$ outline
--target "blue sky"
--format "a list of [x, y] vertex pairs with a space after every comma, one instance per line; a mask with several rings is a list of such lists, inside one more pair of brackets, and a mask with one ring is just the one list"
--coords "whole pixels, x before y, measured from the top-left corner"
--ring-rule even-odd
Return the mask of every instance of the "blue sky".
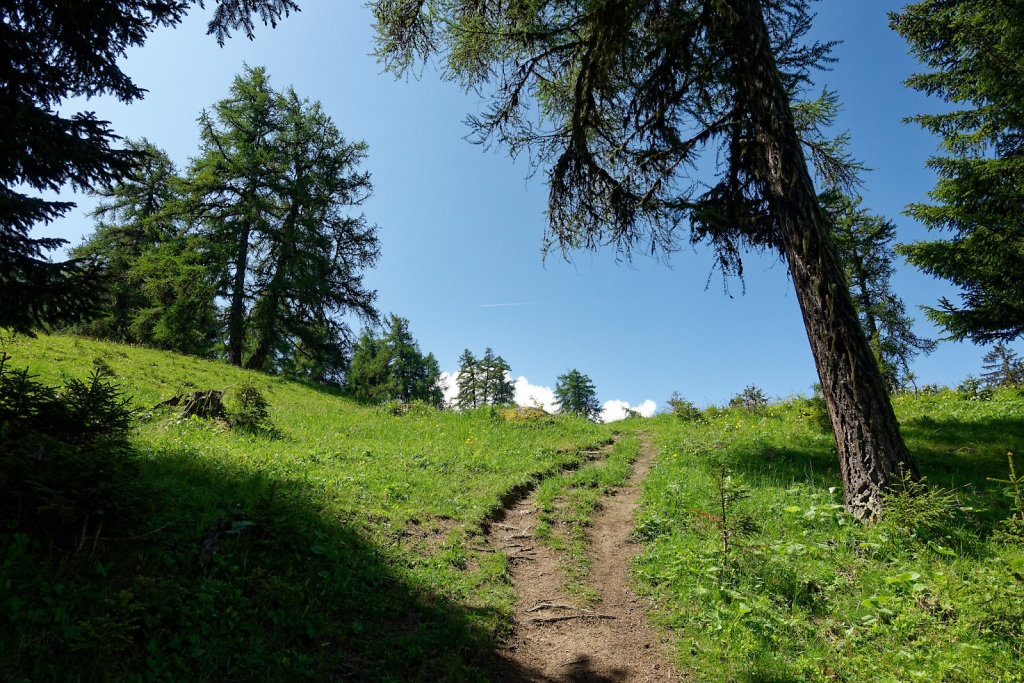
[[[197, 148], [197, 115], [224, 96], [243, 64], [266, 67], [275, 88], [293, 85], [299, 95], [320, 101], [347, 138], [366, 140], [370, 152], [364, 168], [372, 173], [375, 192], [363, 209], [369, 221], [378, 225], [383, 257], [366, 282], [378, 291], [379, 309], [406, 317], [423, 350], [435, 353], [444, 369], [452, 372], [464, 347], [480, 355], [488, 345], [510, 363], [513, 376], [539, 387], [553, 387], [557, 376], [575, 367], [594, 380], [600, 400], [661, 406], [674, 390], [699, 404], [723, 403], [752, 383], [774, 397], [808, 392], [817, 379], [801, 317], [784, 264], [769, 256], [747, 258], [745, 294], [737, 281], [726, 295], [709, 251], [685, 247], [666, 263], [639, 255], [630, 263], [619, 263], [613, 250], [575, 253], [571, 264], [557, 256], [541, 259], [546, 193], [542, 174], [527, 180], [528, 167], [500, 150], [487, 151], [466, 141], [465, 114], [481, 111], [481, 102], [427, 68], [420, 79], [396, 80], [374, 60], [370, 14], [357, 0], [303, 1], [303, 9], [272, 30], [260, 27], [253, 42], [237, 35], [222, 49], [205, 32], [206, 12], [197, 11], [178, 29], [159, 31], [124, 60], [124, 68], [148, 93], [145, 99], [127, 106], [107, 98], [68, 103], [68, 110], [86, 108], [111, 121], [121, 136], [149, 138], [183, 168]], [[924, 200], [935, 179], [923, 166], [938, 140], [901, 119], [943, 106], [901, 86], [916, 66], [901, 39], [888, 29], [886, 14], [902, 2], [820, 2], [814, 36], [821, 40], [840, 40], [833, 70], [817, 74], [817, 84], [837, 90], [845, 106], [837, 126], [850, 131], [854, 155], [875, 170], [865, 175], [864, 206], [897, 222], [901, 242], [923, 238], [927, 233], [901, 212], [907, 203]], [[931, 356], [917, 359], [914, 370], [922, 382], [955, 385], [970, 373], [978, 374], [984, 349], [968, 343], [943, 342]], [[917, 320], [918, 334], [940, 337], [918, 309], [956, 291], [908, 266], [900, 266], [893, 284]], [[76, 244], [91, 230], [90, 197], [78, 197], [80, 209], [33, 234], [61, 236]]]

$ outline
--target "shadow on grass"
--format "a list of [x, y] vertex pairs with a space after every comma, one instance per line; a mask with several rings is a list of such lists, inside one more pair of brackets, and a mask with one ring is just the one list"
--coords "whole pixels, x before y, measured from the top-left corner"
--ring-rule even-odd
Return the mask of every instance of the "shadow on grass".
[[[928, 482], [966, 495], [965, 503], [984, 508], [978, 513], [983, 528], [989, 528], [1008, 514], [1009, 506], [998, 485], [987, 479], [1004, 479], [1008, 476], [1007, 453], [1024, 441], [1024, 419], [982, 418], [976, 420], [938, 419], [926, 416], [902, 421], [901, 430], [922, 474]], [[761, 439], [734, 445], [729, 450], [729, 463], [752, 484], [783, 487], [799, 482], [821, 489], [841, 485], [838, 459], [833, 445], [821, 436], [808, 436], [782, 444]]]
[[0, 526], [0, 586], [7, 587], [0, 609], [0, 680], [416, 680], [487, 680], [502, 668], [491, 636], [508, 621], [497, 608], [467, 606], [440, 594], [411, 571], [395, 545], [371, 539], [371, 530], [357, 519], [331, 518], [298, 482], [273, 482], [263, 476], [217, 469], [189, 452], [165, 450], [142, 459], [142, 472], [150, 493], [150, 511], [115, 532], [100, 534], [91, 546], [57, 552], [38, 538]]
[[923, 475], [932, 480], [951, 487], [973, 484], [980, 488], [991, 487], [986, 479], [990, 477], [1005, 479], [1008, 473], [1006, 453], [1024, 441], [1024, 416], [1019, 420], [1000, 418], [982, 418], [968, 422], [954, 419], [938, 420], [928, 417], [907, 420], [902, 423], [902, 431], [909, 446], [917, 459]]
[[817, 488], [836, 486], [840, 480], [839, 464], [833, 445], [823, 445], [822, 440], [807, 439], [781, 444], [758, 440], [729, 448], [729, 464], [752, 484], [786, 488], [798, 481]]

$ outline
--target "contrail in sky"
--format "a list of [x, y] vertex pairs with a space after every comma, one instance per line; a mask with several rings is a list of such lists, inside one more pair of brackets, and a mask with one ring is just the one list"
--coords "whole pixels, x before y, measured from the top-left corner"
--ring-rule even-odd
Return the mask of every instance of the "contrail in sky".
[[479, 307], [491, 308], [492, 307], [511, 307], [516, 306], [533, 305], [537, 302], [511, 302], [509, 303], [502, 303], [484, 304], [480, 304]]

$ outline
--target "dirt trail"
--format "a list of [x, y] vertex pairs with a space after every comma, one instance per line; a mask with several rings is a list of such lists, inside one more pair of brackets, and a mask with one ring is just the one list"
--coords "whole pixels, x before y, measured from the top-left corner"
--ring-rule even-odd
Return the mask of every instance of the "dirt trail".
[[657, 632], [646, 622], [644, 608], [631, 589], [629, 559], [640, 551], [629, 539], [641, 482], [646, 478], [657, 453], [645, 438], [628, 483], [605, 498], [594, 515], [591, 535], [589, 587], [600, 597], [592, 608], [582, 610], [563, 589], [565, 581], [554, 551], [534, 540], [531, 533], [538, 520], [533, 495], [509, 509], [503, 520], [493, 523], [490, 532], [491, 542], [508, 555], [517, 596], [513, 633], [503, 651], [504, 668], [500, 681], [596, 681], [642, 683], [679, 680], [678, 676], [663, 655], [665, 647]]

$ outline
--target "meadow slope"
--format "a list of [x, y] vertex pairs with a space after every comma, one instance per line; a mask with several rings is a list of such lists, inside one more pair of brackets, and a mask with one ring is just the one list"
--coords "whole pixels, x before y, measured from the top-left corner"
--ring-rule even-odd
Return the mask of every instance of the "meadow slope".
[[1009, 478], [1008, 452], [1024, 453], [1024, 389], [1002, 389], [977, 396], [946, 390], [894, 395], [894, 408], [928, 489], [910, 484], [890, 498], [888, 513], [865, 525], [843, 512], [838, 462], [819, 402], [796, 397], [757, 409], [710, 409], [689, 423], [667, 414], [650, 420], [643, 428], [654, 434], [660, 450], [659, 462], [647, 481], [634, 534], [647, 545], [634, 570], [642, 589], [659, 605], [654, 619], [674, 632], [678, 662], [701, 680], [944, 681], [1024, 681], [1024, 510], [1014, 486], [989, 480]]
[[[144, 492], [138, 505], [97, 531], [95, 521], [66, 520], [66, 535], [46, 537], [8, 526], [0, 530], [0, 680], [292, 680], [354, 677], [369, 680], [470, 680], [488, 665], [492, 642], [506, 632], [514, 596], [507, 582], [505, 557], [486, 546], [481, 528], [506, 497], [541, 477], [586, 461], [583, 451], [609, 441], [613, 430], [578, 419], [554, 417], [511, 424], [487, 409], [460, 415], [419, 406], [405, 414], [360, 405], [325, 390], [188, 357], [71, 337], [42, 336], [7, 340], [8, 368], [27, 368], [44, 383], [60, 385], [100, 368], [138, 410], [132, 457]], [[249, 382], [268, 398], [275, 435], [240, 434], [218, 421], [176, 418], [174, 409], [152, 409], [159, 401], [197, 389], [229, 390]]]
[[[795, 397], [753, 409], [723, 408], [601, 425], [559, 416], [509, 422], [489, 408], [458, 414], [415, 405], [408, 411], [359, 405], [329, 390], [183, 356], [71, 337], [5, 340], [6, 370], [27, 367], [40, 381], [60, 387], [99, 370], [136, 410], [124, 471], [112, 468], [100, 514], [85, 507], [49, 526], [27, 524], [11, 505], [26, 491], [58, 502], [81, 494], [73, 472], [58, 483], [18, 479], [1, 459], [0, 480], [10, 518], [0, 519], [0, 680], [381, 680], [484, 680], [503, 676], [500, 644], [508, 641], [516, 600], [507, 556], [487, 532], [492, 519], [536, 484], [529, 536], [554, 551], [566, 598], [582, 608], [600, 604], [589, 575], [594, 566], [593, 521], [614, 491], [628, 480], [643, 435], [659, 452], [644, 486], [632, 536], [644, 549], [632, 562], [633, 580], [652, 607], [651, 620], [670, 635], [679, 671], [693, 680], [875, 680], [1024, 681], [1024, 500], [1009, 479], [1008, 452], [1024, 453], [1024, 389], [965, 394], [947, 390], [894, 396], [894, 405], [927, 486], [894, 493], [888, 513], [865, 525], [842, 512], [835, 448], [817, 401]], [[248, 434], [219, 421], [177, 417], [175, 409], [153, 407], [178, 393], [253, 386], [269, 400], [272, 429]], [[604, 461], [589, 462], [616, 434], [622, 437]], [[38, 461], [47, 465], [56, 453], [40, 447]], [[104, 476], [102, 458], [87, 471]]]

